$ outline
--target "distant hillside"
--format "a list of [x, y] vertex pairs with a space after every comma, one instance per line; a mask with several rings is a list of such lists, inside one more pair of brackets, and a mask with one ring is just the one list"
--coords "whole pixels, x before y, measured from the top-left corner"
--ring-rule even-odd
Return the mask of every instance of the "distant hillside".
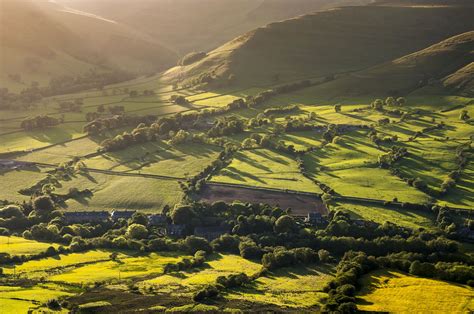
[[0, 64], [0, 86], [5, 86], [14, 90], [20, 89], [34, 81], [38, 81], [42, 85], [47, 84], [52, 77], [68, 74], [73, 76], [95, 68], [105, 71], [119, 69], [134, 73], [145, 73], [163, 69], [175, 63], [177, 55], [153, 40], [113, 21], [78, 11], [72, 11], [52, 2], [28, 0], [0, 0], [0, 51], [1, 55]]
[[193, 64], [183, 67], [177, 67], [167, 72], [167, 76], [172, 79], [186, 78], [192, 81], [203, 77], [212, 76], [223, 82], [230, 77], [243, 84], [256, 84], [269, 81], [288, 80], [304, 76], [328, 76], [341, 72], [361, 70], [417, 51], [449, 37], [474, 29], [473, 7], [424, 6], [420, 7], [402, 6], [378, 6], [347, 7], [321, 12], [268, 25], [245, 34], [209, 53], [207, 57]]
[[365, 95], [369, 94], [380, 95], [391, 95], [406, 94], [420, 88], [428, 87], [431, 91], [436, 90], [441, 91], [445, 88], [455, 93], [472, 93], [474, 73], [474, 30], [463, 34], [452, 37], [441, 42], [419, 51], [386, 63], [381, 64], [366, 70], [342, 76], [331, 82], [316, 87], [315, 92], [320, 92], [326, 95]]
[[374, 0], [132, 0], [57, 0], [58, 2], [71, 7], [103, 16], [134, 28], [151, 36], [158, 41], [184, 54], [193, 51], [207, 51], [217, 47], [237, 36], [268, 23], [282, 20], [324, 9], [345, 5], [356, 5], [369, 3]]
[[[442, 83], [444, 87], [450, 91], [452, 91], [457, 94], [467, 96], [474, 97], [474, 62], [472, 62], [453, 73], [449, 75], [442, 79]], [[471, 61], [473, 60], [472, 53], [471, 54]]]

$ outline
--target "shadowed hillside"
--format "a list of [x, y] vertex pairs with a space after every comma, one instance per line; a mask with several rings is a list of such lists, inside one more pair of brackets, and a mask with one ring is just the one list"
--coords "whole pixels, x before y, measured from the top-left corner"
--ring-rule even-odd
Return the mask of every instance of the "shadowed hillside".
[[0, 79], [1, 85], [16, 89], [22, 88], [32, 81], [36, 81], [43, 85], [47, 84], [51, 78], [61, 75], [76, 75], [87, 71], [92, 68], [98, 68], [102, 70], [115, 70], [119, 69], [134, 73], [141, 73], [152, 72], [170, 66], [177, 58], [175, 54], [149, 38], [113, 21], [81, 12], [68, 10], [57, 4], [44, 1], [16, 0], [0, 0], [0, 39], [1, 59], [0, 64], [1, 70]]
[[235, 37], [253, 29], [267, 24], [271, 22], [282, 20], [324, 9], [345, 5], [356, 5], [369, 3], [373, 0], [233, 0], [112, 0], [58, 0], [58, 2], [74, 8], [100, 15], [130, 26], [150, 36], [183, 54], [193, 51], [209, 50], [221, 45]]
[[454, 92], [467, 94], [472, 87], [474, 52], [474, 30], [463, 34], [452, 37], [422, 50], [387, 63], [381, 64], [367, 70], [349, 74], [315, 88], [315, 91], [334, 96], [341, 95], [399, 95], [409, 93], [419, 88], [427, 87], [431, 90], [441, 90], [445, 87]]
[[173, 69], [167, 73], [169, 78], [187, 77], [194, 81], [204, 74], [225, 82], [231, 75], [238, 83], [253, 84], [264, 82], [291, 79], [307, 76], [329, 76], [336, 73], [359, 70], [391, 60], [419, 50], [447, 38], [472, 29], [474, 24], [472, 7], [455, 6], [451, 7], [426, 6], [420, 7], [375, 6], [364, 6], [360, 7], [344, 7], [271, 24], [248, 33], [209, 53], [207, 57], [191, 65]]

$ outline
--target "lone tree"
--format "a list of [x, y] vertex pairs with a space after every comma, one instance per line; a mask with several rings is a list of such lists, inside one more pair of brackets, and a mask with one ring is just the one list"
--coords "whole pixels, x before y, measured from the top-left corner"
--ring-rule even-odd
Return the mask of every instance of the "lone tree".
[[403, 106], [406, 104], [406, 98], [402, 97], [398, 97], [396, 101], [397, 101], [398, 105]]
[[54, 204], [50, 196], [44, 195], [42, 196], [40, 196], [34, 199], [33, 204], [34, 209], [39, 212], [49, 212], [53, 210], [54, 208]]
[[397, 105], [397, 103], [395, 99], [393, 98], [395, 97], [387, 97], [385, 101], [385, 104], [389, 106], [393, 106]]
[[334, 107], [335, 112], [341, 112], [342, 105], [340, 104], [336, 104]]
[[467, 110], [462, 110], [459, 117], [460, 119], [461, 120], [466, 121], [470, 119], [470, 117]]

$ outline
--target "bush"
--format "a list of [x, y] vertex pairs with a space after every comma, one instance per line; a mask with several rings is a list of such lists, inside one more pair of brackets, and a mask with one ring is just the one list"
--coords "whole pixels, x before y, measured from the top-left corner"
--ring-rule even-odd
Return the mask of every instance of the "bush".
[[135, 224], [131, 224], [127, 229], [126, 236], [129, 238], [134, 239], [138, 239], [138, 240], [146, 238], [148, 234], [148, 231], [146, 227], [140, 224], [139, 224], [133, 223]]
[[205, 239], [200, 237], [192, 236], [188, 236], [184, 241], [185, 246], [188, 252], [192, 254], [193, 254], [199, 251], [203, 251], [207, 253], [211, 253], [212, 252], [212, 248], [208, 241]]
[[219, 292], [217, 288], [213, 286], [208, 286], [200, 290], [194, 294], [193, 299], [196, 302], [201, 302], [209, 298], [216, 298], [219, 294]]

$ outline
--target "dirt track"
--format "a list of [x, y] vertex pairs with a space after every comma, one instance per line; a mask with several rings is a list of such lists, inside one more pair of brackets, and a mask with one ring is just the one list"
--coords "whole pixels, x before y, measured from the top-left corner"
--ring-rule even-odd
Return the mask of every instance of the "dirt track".
[[207, 185], [203, 190], [200, 196], [201, 201], [212, 203], [212, 202], [219, 201], [232, 202], [236, 200], [252, 203], [264, 203], [272, 205], [277, 205], [283, 209], [290, 208], [292, 209], [292, 214], [298, 216], [305, 216], [311, 212], [318, 212], [322, 214], [327, 214], [328, 211], [326, 207], [318, 197], [307, 195], [298, 195], [275, 191], [255, 190], [248, 188], [223, 186], [211, 185]]

